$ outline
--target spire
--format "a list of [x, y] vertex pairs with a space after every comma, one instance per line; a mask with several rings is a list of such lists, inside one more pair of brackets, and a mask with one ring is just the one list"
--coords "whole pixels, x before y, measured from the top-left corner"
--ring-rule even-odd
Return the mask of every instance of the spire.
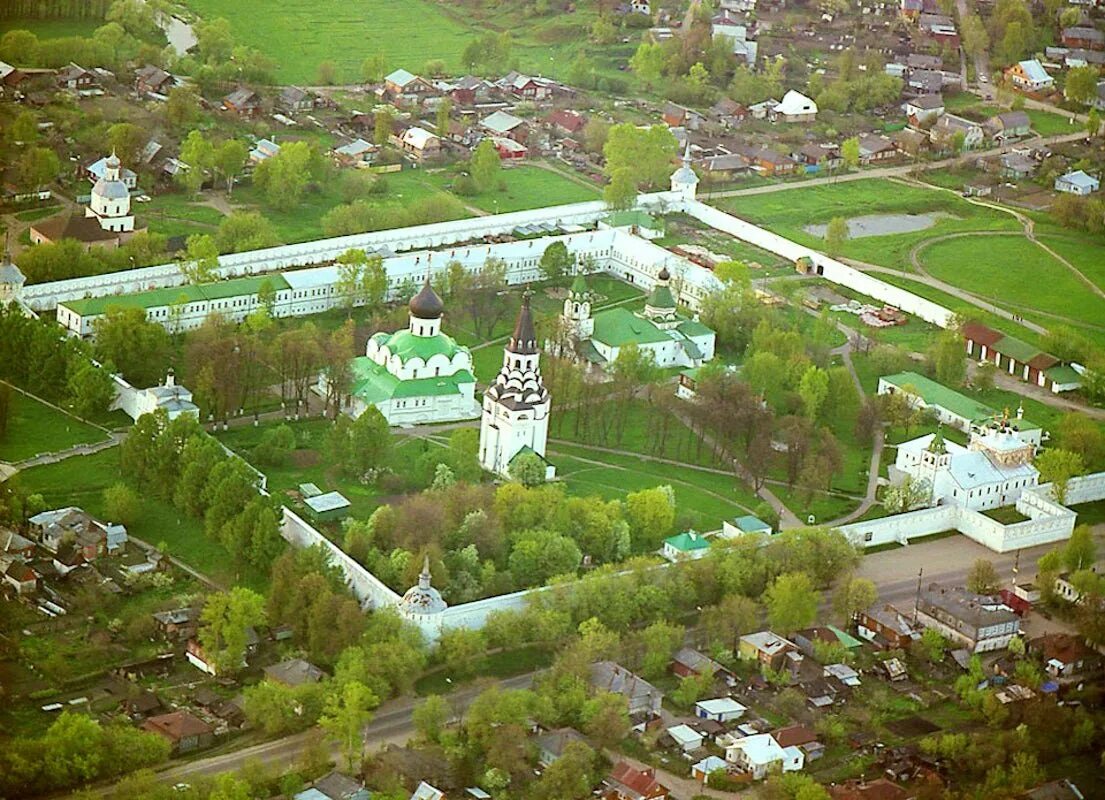
[[682, 159], [682, 163], [684, 167], [689, 169], [691, 165], [692, 160], [691, 153], [691, 146], [689, 138], [688, 138], [685, 149]]
[[419, 576], [419, 587], [423, 589], [427, 589], [431, 587], [430, 559], [427, 553], [424, 558], [424, 564], [421, 572]]
[[537, 353], [536, 333], [530, 305], [530, 294], [528, 290], [523, 293], [522, 305], [513, 332], [506, 349], [512, 353], [527, 355]]

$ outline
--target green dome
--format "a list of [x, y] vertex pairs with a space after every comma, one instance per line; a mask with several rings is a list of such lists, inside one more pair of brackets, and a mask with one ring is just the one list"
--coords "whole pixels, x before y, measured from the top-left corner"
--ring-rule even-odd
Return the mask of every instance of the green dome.
[[463, 349], [452, 337], [441, 333], [431, 336], [417, 336], [405, 328], [383, 338], [380, 344], [381, 348], [386, 346], [392, 355], [398, 356], [402, 364], [415, 357], [425, 362], [435, 355], [443, 355], [451, 361], [455, 355]]

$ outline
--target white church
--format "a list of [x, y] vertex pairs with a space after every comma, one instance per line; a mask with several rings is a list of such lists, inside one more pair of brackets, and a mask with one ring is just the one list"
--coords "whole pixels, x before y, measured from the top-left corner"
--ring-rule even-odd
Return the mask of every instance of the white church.
[[931, 488], [930, 505], [955, 505], [978, 511], [1015, 504], [1025, 490], [1039, 485], [1039, 472], [1032, 463], [1036, 449], [1033, 443], [1022, 438], [1014, 428], [1006, 424], [998, 423], [973, 432], [967, 447], [945, 440], [941, 431], [911, 440], [898, 446], [896, 460], [891, 472], [891, 481], [895, 482], [907, 474], [915, 480], [925, 480]]
[[130, 191], [122, 176], [122, 165], [117, 155], [113, 152], [103, 163], [103, 173], [93, 185], [88, 206], [84, 210], [84, 214], [60, 215], [32, 224], [28, 235], [33, 244], [54, 243], [66, 238], [78, 240], [87, 249], [91, 247], [117, 247], [143, 228], [137, 224], [135, 216], [132, 212]]
[[[479, 445], [479, 459], [484, 469], [504, 477], [510, 477], [510, 464], [521, 453], [532, 453], [545, 461], [551, 398], [543, 382], [539, 367], [539, 350], [529, 297], [526, 293], [512, 334], [504, 351], [503, 365], [495, 380], [484, 393]], [[553, 479], [556, 469], [546, 461], [546, 479]]]
[[[409, 304], [409, 322], [407, 328], [392, 333], [376, 332], [367, 342], [365, 355], [351, 362], [351, 390], [345, 411], [357, 418], [370, 406], [376, 406], [391, 426], [450, 422], [477, 418], [480, 414], [480, 406], [476, 399], [471, 351], [441, 331], [444, 303], [430, 285], [428, 274], [425, 283]], [[327, 390], [327, 379], [324, 373], [319, 379], [319, 391], [324, 395]]]

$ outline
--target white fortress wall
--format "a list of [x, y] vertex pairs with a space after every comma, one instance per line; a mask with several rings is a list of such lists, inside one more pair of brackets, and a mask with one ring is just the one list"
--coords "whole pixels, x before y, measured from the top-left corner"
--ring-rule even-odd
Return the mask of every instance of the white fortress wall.
[[350, 588], [363, 607], [377, 608], [398, 605], [401, 597], [294, 512], [285, 506], [282, 510], [281, 534], [284, 539], [296, 547], [305, 548], [320, 544], [330, 553], [331, 560], [343, 573]]
[[940, 305], [866, 274], [820, 252], [740, 219], [699, 201], [690, 201], [682, 205], [684, 211], [707, 225], [794, 262], [803, 257], [809, 258], [827, 280], [837, 283], [896, 307], [941, 327], [948, 327], [954, 313]]

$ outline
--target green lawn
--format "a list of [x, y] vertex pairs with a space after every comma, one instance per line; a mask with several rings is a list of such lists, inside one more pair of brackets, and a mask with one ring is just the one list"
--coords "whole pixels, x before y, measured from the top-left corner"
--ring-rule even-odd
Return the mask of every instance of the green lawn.
[[389, 71], [400, 67], [419, 73], [428, 59], [442, 59], [450, 71], [459, 70], [461, 52], [473, 34], [472, 30], [454, 20], [435, 3], [419, 0], [397, 3], [386, 0], [350, 0], [346, 2], [320, 2], [316, 0], [281, 0], [278, 13], [260, 13], [255, 5], [234, 0], [185, 0], [185, 5], [205, 19], [227, 18], [236, 43], [255, 47], [276, 60], [278, 67], [276, 76], [279, 83], [316, 83], [318, 64], [330, 60], [337, 66], [340, 82], [360, 81], [360, 65], [366, 57], [376, 54], [384, 55]]
[[[504, 213], [547, 206], [589, 201], [602, 199], [598, 187], [590, 187], [551, 170], [533, 166], [525, 165], [503, 169], [500, 174], [503, 190], [496, 187], [472, 196], [460, 197], [461, 201], [491, 213]], [[444, 171], [424, 173], [428, 182], [446, 191], [451, 188], [454, 175]]]
[[1044, 137], [1077, 132], [1081, 129], [1081, 125], [1064, 116], [1039, 109], [1025, 109], [1031, 121], [1032, 130]]
[[1019, 230], [1020, 226], [1012, 216], [994, 210], [973, 205], [953, 193], [910, 185], [887, 179], [866, 179], [843, 183], [822, 185], [774, 193], [727, 199], [717, 202], [718, 206], [740, 217], [761, 225], [805, 245], [819, 249], [824, 247], [824, 240], [805, 231], [805, 225], [823, 223], [839, 216], [849, 219], [865, 215], [939, 213], [946, 215], [924, 230], [905, 233], [860, 237], [845, 241], [840, 254], [846, 257], [906, 271], [910, 270], [909, 252], [919, 242], [939, 235], [976, 230]]
[[51, 205], [45, 207], [35, 208], [15, 213], [14, 217], [21, 221], [30, 222], [45, 218], [53, 215], [60, 210], [60, 206], [56, 205]]
[[1039, 237], [1043, 242], [1069, 261], [1089, 279], [1100, 287], [1105, 288], [1105, 239], [1066, 232], [1062, 235], [1049, 235]]
[[1089, 292], [1083, 283], [1064, 266], [1041, 248], [1031, 244], [1022, 236], [965, 237], [937, 242], [921, 250], [920, 258], [933, 277], [961, 287], [993, 301], [1014, 304], [1070, 317], [1087, 323], [1100, 323], [1105, 317], [1105, 300]]
[[88, 444], [105, 440], [107, 436], [103, 431], [69, 416], [13, 389], [11, 396], [11, 405], [6, 433], [0, 439], [0, 460], [18, 462], [40, 454], [61, 451], [80, 444]]
[[[154, 545], [164, 542], [169, 553], [223, 585], [242, 584], [262, 589], [267, 583], [267, 576], [252, 570], [238, 571], [225, 547], [204, 534], [202, 522], [182, 514], [171, 505], [148, 493], [143, 493], [142, 518], [127, 527], [132, 535]], [[30, 492], [42, 493], [49, 508], [73, 505], [81, 507], [94, 516], [103, 518], [103, 490], [121, 481], [118, 447], [89, 456], [74, 457], [58, 463], [25, 470], [18, 475], [21, 485]]]
[[532, 645], [526, 645], [515, 649], [495, 652], [483, 658], [478, 666], [477, 675], [465, 677], [447, 669], [440, 669], [425, 673], [415, 684], [415, 691], [420, 697], [433, 694], [444, 695], [454, 691], [459, 684], [478, 678], [505, 678], [526, 673], [549, 666], [553, 658], [548, 650]]
[[179, 194], [162, 194], [152, 198], [150, 202], [135, 204], [136, 213], [146, 222], [151, 232], [171, 236], [186, 236], [197, 233], [213, 235], [223, 218], [223, 214], [215, 208], [197, 203]]
[[91, 37], [95, 29], [105, 24], [104, 20], [88, 19], [81, 20], [73, 19], [0, 19], [0, 36], [11, 30], [27, 30], [35, 34], [40, 40], [65, 37]]

